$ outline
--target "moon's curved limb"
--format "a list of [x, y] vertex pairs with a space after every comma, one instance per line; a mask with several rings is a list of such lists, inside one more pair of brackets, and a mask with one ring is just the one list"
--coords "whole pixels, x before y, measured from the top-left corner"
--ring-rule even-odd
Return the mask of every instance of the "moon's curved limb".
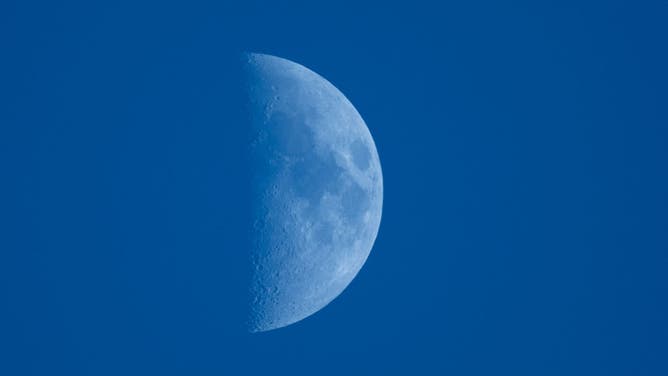
[[253, 332], [270, 330], [294, 323], [318, 311], [339, 295], [354, 278], [366, 260], [376, 238], [381, 218], [383, 189], [380, 163], [374, 142], [362, 118], [345, 96], [326, 80], [303, 66], [281, 58], [260, 54], [247, 54], [245, 64], [247, 74], [251, 121], [251, 147], [253, 216], [251, 259], [253, 269], [250, 290], [249, 330]]

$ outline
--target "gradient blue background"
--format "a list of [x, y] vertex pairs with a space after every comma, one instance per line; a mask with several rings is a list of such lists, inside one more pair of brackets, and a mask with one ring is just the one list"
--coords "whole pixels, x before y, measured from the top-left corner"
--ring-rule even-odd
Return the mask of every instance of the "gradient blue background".
[[[5, 1], [0, 6], [0, 375], [668, 375], [668, 73], [668, 3], [627, 1], [289, 2], [67, 2]], [[346, 291], [324, 310], [296, 325], [254, 336], [241, 331], [245, 250], [244, 225], [249, 201], [243, 153], [246, 139], [235, 54], [245, 50], [268, 53], [298, 61], [329, 79], [356, 105], [374, 135], [384, 168], [385, 206], [379, 236], [367, 264]]]

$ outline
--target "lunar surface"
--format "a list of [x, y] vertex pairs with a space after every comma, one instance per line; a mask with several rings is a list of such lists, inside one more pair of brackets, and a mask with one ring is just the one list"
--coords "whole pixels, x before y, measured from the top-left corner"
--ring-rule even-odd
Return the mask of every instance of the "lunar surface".
[[360, 115], [344, 95], [325, 79], [303, 66], [281, 58], [259, 54], [247, 54], [244, 59], [251, 121], [252, 213], [251, 255], [252, 277], [250, 282], [248, 328], [252, 332], [266, 331], [286, 326], [308, 317], [328, 304], [348, 286], [365, 262], [376, 238], [381, 218], [383, 189], [380, 162], [373, 139]]

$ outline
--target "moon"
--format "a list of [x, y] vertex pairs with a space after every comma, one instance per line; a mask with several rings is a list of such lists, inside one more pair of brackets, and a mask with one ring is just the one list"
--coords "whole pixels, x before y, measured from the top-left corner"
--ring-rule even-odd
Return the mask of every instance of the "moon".
[[251, 251], [251, 275], [249, 297], [248, 329], [252, 332], [268, 331], [295, 323], [319, 311], [339, 295], [352, 281], [367, 259], [377, 235], [381, 218], [383, 195], [382, 173], [378, 154], [372, 136], [360, 115], [343, 94], [327, 80], [303, 66], [283, 58], [262, 54], [246, 54], [244, 61], [248, 93], [251, 137], [250, 150], [252, 204]]

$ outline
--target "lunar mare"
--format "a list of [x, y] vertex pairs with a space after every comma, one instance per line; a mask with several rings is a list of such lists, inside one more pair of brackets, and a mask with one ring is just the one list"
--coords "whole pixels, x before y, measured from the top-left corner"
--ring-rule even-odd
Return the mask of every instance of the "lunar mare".
[[251, 332], [271, 330], [294, 323], [320, 310], [340, 294], [351, 282], [365, 262], [376, 238], [381, 218], [383, 189], [380, 162], [373, 139], [360, 115], [342, 93], [321, 76], [298, 64], [278, 57], [259, 54], [248, 54], [244, 63], [247, 75], [251, 138], [250, 147], [252, 182], [251, 275], [248, 324]]

